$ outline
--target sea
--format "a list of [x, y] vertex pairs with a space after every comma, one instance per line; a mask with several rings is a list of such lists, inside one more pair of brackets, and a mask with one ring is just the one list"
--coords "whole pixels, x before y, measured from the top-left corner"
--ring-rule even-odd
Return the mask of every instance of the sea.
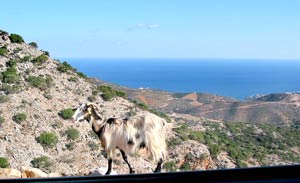
[[143, 88], [161, 90], [177, 93], [187, 93], [192, 92], [207, 93], [230, 97], [242, 100], [246, 99], [252, 96], [264, 95], [273, 93], [300, 92], [300, 60], [269, 60], [223, 59], [158, 59], [160, 58], [146, 59], [137, 58], [131, 59], [103, 59], [65, 58], [60, 61], [66, 61], [79, 71], [84, 73], [90, 77], [97, 78], [110, 83], [138, 89]]

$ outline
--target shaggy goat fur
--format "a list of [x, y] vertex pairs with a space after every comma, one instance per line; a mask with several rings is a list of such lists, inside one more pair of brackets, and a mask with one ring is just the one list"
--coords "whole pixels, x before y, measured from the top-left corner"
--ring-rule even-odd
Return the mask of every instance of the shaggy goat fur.
[[167, 127], [167, 124], [165, 120], [149, 112], [123, 119], [112, 118], [104, 119], [101, 115], [96, 105], [92, 103], [87, 104], [83, 104], [77, 108], [72, 118], [75, 122], [86, 120], [91, 124], [92, 128], [97, 135], [100, 139], [102, 147], [104, 148], [107, 153], [108, 165], [108, 169], [106, 174], [110, 174], [111, 170], [112, 161], [113, 153], [116, 148], [120, 150], [123, 158], [129, 167], [130, 173], [134, 173], [134, 170], [129, 163], [127, 159], [127, 154], [133, 154], [142, 148], [146, 148], [150, 155], [150, 158], [155, 161], [158, 162], [156, 167], [155, 172], [160, 172], [163, 161], [166, 157], [167, 154], [165, 136], [165, 131]]

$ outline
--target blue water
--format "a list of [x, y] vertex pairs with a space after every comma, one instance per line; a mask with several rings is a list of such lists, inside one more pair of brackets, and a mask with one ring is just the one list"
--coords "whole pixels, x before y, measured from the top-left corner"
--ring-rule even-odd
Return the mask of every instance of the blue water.
[[64, 59], [73, 66], [90, 77], [95, 77], [111, 83], [117, 84], [133, 88], [146, 88], [157, 89], [174, 92], [196, 92], [209, 93], [241, 99], [245, 99], [246, 97], [258, 94], [263, 94], [289, 92], [296, 92], [300, 91], [300, 61], [270, 60], [236, 60], [214, 59]]

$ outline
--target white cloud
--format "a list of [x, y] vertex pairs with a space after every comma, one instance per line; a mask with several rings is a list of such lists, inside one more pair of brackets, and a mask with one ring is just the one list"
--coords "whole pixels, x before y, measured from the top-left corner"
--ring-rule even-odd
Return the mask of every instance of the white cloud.
[[152, 24], [140, 23], [136, 25], [129, 28], [128, 27], [128, 31], [143, 30], [143, 29], [146, 30], [156, 29], [160, 27], [160, 25], [158, 24]]

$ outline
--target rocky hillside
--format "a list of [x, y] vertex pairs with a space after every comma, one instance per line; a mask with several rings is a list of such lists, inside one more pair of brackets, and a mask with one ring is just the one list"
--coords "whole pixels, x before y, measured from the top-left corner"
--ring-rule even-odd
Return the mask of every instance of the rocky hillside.
[[[107, 162], [102, 153], [97, 139], [92, 132], [90, 127], [87, 123], [83, 123], [79, 126], [74, 126], [70, 120], [63, 119], [68, 117], [68, 109], [78, 105], [81, 102], [88, 102], [92, 97], [99, 106], [105, 116], [125, 117], [130, 112], [138, 113], [140, 110], [132, 103], [120, 97], [115, 98], [110, 101], [104, 101], [97, 91], [96, 86], [89, 81], [82, 73], [78, 73], [66, 63], [62, 63], [51, 58], [48, 53], [37, 49], [37, 45], [14, 41], [7, 33], [2, 32], [0, 38], [0, 48], [5, 51], [0, 56], [1, 89], [0, 94], [0, 114], [1, 118], [0, 129], [0, 157], [7, 158], [11, 167], [18, 168], [22, 166], [34, 166], [42, 168], [45, 172], [50, 172], [54, 171], [62, 175], [82, 175], [97, 167], [105, 167]], [[140, 162], [140, 171], [149, 171], [151, 164], [141, 159]], [[116, 166], [115, 169], [118, 173], [123, 173], [127, 172], [125, 165], [120, 166]]]
[[[165, 117], [168, 115], [156, 111], [131, 100], [127, 100], [123, 92], [106, 93], [104, 85], [110, 85], [101, 81], [96, 84], [82, 73], [78, 72], [67, 63], [52, 59], [46, 51], [39, 50], [36, 42], [26, 44], [21, 36], [0, 31], [0, 168], [9, 167], [20, 170], [23, 166], [39, 168], [45, 172], [63, 176], [68, 175], [86, 175], [95, 170], [106, 171], [107, 161], [98, 139], [92, 131], [88, 123], [82, 123], [76, 127], [69, 119], [72, 113], [70, 109], [80, 103], [92, 101], [96, 103], [105, 117], [126, 117], [140, 112], [144, 110], [150, 110]], [[152, 106], [160, 106], [157, 110], [163, 109], [170, 114], [170, 120], [181, 124], [181, 127], [168, 134], [169, 156], [164, 165], [163, 171], [190, 170], [225, 168], [281, 164], [299, 163], [299, 143], [293, 139], [299, 139], [296, 127], [278, 129], [272, 126], [250, 126], [244, 125], [228, 126], [220, 122], [213, 122], [202, 117], [192, 116], [182, 114], [172, 115], [175, 109], [181, 109], [183, 102], [193, 106], [204, 106], [217, 98], [221, 102], [234, 102], [236, 100], [216, 97], [198, 101], [198, 95], [176, 97], [166, 92], [155, 93], [150, 97], [144, 97], [144, 91], [134, 92], [128, 96], [137, 95], [144, 102]], [[136, 154], [129, 157], [129, 161], [134, 165], [138, 173], [152, 172], [156, 165]], [[122, 161], [120, 153], [115, 151], [116, 157], [113, 164], [114, 172], [120, 174], [128, 173], [127, 165]], [[165, 101], [174, 101], [177, 107], [172, 110], [167, 109], [169, 104]], [[267, 142], [280, 139], [280, 144]], [[243, 138], [241, 134], [248, 134], [249, 138]], [[258, 158], [255, 150], [260, 153]], [[159, 100], [151, 100], [152, 97]], [[288, 132], [289, 138], [285, 137]], [[107, 91], [115, 91], [111, 89]], [[249, 148], [246, 144], [250, 144]]]

